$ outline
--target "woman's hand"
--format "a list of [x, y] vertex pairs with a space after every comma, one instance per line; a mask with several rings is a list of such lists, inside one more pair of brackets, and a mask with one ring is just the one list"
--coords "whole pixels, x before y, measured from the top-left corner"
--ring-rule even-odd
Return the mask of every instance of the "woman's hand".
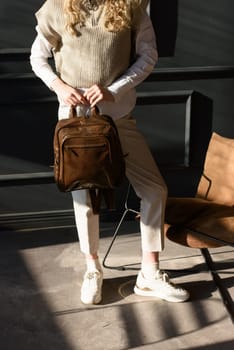
[[60, 100], [62, 100], [66, 105], [71, 106], [75, 106], [79, 104], [87, 105], [89, 103], [88, 102], [84, 96], [76, 89], [64, 83], [61, 79], [57, 78], [52, 82], [51, 87], [55, 92]]
[[88, 101], [91, 107], [94, 107], [97, 103], [101, 101], [105, 101], [114, 102], [114, 97], [111, 92], [107, 89], [99, 85], [95, 84], [86, 90], [84, 94], [84, 98]]

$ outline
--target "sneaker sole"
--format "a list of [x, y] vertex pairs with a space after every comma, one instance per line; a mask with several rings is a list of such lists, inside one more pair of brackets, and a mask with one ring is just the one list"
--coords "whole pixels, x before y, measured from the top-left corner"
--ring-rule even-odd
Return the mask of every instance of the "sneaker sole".
[[93, 301], [89, 300], [91, 301], [87, 300], [82, 300], [82, 299], [81, 297], [81, 302], [86, 305], [95, 305], [99, 304], [102, 300], [101, 296], [97, 298], [95, 298], [97, 299]]
[[168, 301], [168, 302], [172, 302], [176, 303], [180, 302], [184, 302], [189, 299], [189, 295], [188, 295], [182, 299], [177, 298], [179, 297], [168, 296], [166, 299], [165, 296], [158, 294], [155, 293], [155, 291], [148, 290], [144, 290], [140, 289], [136, 286], [134, 288], [134, 293], [137, 295], [148, 297], [153, 297]]

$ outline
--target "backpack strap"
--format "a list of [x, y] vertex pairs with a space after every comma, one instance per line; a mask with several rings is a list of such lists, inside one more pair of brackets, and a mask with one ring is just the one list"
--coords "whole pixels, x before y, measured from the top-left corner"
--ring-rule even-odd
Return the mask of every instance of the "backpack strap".
[[106, 205], [109, 210], [114, 210], [115, 205], [114, 200], [114, 189], [102, 189], [102, 194], [104, 198]]
[[98, 214], [100, 213], [101, 205], [102, 198], [104, 198], [106, 205], [109, 210], [113, 210], [114, 208], [114, 190], [112, 189], [89, 189], [89, 192], [91, 201], [92, 209], [94, 214]]

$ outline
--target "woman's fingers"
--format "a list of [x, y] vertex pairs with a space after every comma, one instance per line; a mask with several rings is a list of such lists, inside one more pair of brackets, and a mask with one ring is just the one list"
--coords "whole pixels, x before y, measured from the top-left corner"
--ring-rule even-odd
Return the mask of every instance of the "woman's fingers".
[[85, 91], [84, 96], [91, 106], [91, 107], [95, 106], [98, 102], [103, 101], [109, 101], [114, 102], [114, 98], [112, 94], [105, 88], [96, 84], [95, 84]]
[[75, 106], [79, 104], [88, 104], [88, 103], [85, 97], [75, 89], [71, 88], [73, 89], [66, 89], [68, 90], [64, 91], [64, 95], [62, 97], [65, 103], [70, 104], [74, 106]]
[[87, 100], [91, 106], [92, 107], [103, 98], [103, 95], [101, 89], [98, 85], [94, 85], [85, 91], [84, 96]]
[[66, 104], [69, 105], [75, 106], [79, 104], [88, 104], [87, 100], [86, 99], [83, 95], [82, 93], [81, 93], [76, 89], [66, 84], [61, 80], [58, 77], [53, 83], [52, 87], [59, 98], [61, 100]]
[[73, 89], [73, 91], [71, 93], [71, 97], [74, 103], [79, 104], [87, 104], [87, 101], [85, 97], [79, 92], [77, 91], [79, 90]]
[[52, 87], [58, 96], [60, 100], [64, 101], [65, 104], [75, 106], [79, 104], [87, 105], [88, 104], [92, 107], [96, 105], [98, 102], [103, 101], [107, 101], [114, 102], [114, 98], [113, 96], [109, 90], [99, 85], [95, 84], [86, 90], [84, 94], [83, 94], [78, 90], [66, 84], [62, 81], [60, 79], [56, 79], [54, 82]]

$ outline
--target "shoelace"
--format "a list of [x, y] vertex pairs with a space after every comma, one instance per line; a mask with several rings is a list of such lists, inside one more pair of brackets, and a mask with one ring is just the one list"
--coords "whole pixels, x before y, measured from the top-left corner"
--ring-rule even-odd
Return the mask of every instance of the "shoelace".
[[168, 282], [170, 281], [169, 276], [166, 272], [160, 270], [158, 271], [157, 271], [156, 275], [156, 279], [160, 279], [164, 281], [164, 282]]
[[179, 289], [178, 286], [177, 286], [171, 282], [169, 276], [166, 272], [162, 271], [159, 271], [156, 278], [160, 279], [164, 282], [166, 283], [169, 288], [173, 288], [174, 290], [174, 288]]
[[172, 282], [171, 282], [169, 277], [167, 273], [163, 271], [160, 271], [158, 275], [158, 278], [162, 279], [162, 281], [166, 282], [168, 289], [172, 289], [176, 290], [175, 289], [179, 292], [183, 292], [185, 290], [179, 286], [176, 285]]
[[88, 272], [85, 277], [85, 278], [90, 280], [95, 279], [96, 275], [98, 278], [100, 275], [100, 273], [95, 271], [93, 272]]
[[171, 283], [169, 277], [167, 273], [163, 272], [162, 275], [162, 279], [164, 282]]

